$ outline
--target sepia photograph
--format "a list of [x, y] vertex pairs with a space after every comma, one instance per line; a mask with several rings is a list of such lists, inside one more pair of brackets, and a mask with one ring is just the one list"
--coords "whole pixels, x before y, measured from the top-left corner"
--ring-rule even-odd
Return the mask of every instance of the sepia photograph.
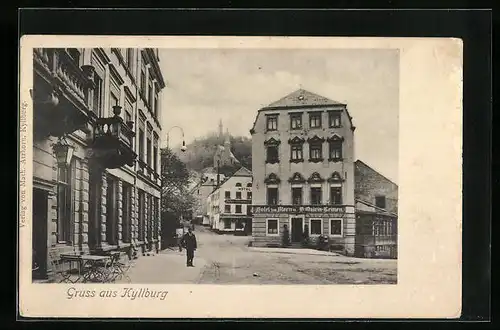
[[[155, 37], [29, 36], [21, 40], [19, 276], [20, 311], [29, 316], [160, 317], [376, 317], [448, 315], [460, 314], [461, 254], [461, 95], [462, 45], [459, 40], [443, 39], [236, 37]], [[230, 308], [244, 299], [252, 304], [248, 309]], [[302, 301], [318, 301], [301, 313]], [[259, 303], [281, 297], [282, 304]], [[189, 311], [179, 307], [194, 304]]]
[[33, 52], [33, 189], [32, 278], [34, 283], [108, 283], [295, 284], [393, 284], [397, 283], [399, 51], [389, 49], [259, 50], [129, 48], [35, 48]]

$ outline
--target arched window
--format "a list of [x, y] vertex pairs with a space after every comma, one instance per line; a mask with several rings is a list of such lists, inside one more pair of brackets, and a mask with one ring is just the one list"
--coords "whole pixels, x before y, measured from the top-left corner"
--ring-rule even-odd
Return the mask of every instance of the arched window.
[[252, 187], [252, 183], [250, 181], [248, 184], [247, 182], [247, 187], [251, 187], [250, 188]]
[[239, 183], [236, 183], [236, 187], [241, 187], [242, 186], [241, 183], [237, 182]]

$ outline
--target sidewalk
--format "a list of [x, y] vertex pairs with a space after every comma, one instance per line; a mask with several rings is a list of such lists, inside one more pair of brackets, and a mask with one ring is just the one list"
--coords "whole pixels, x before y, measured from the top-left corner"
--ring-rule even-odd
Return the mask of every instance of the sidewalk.
[[335, 256], [341, 256], [340, 254], [332, 252], [325, 251], [321, 251], [313, 249], [299, 248], [300, 249], [292, 248], [279, 248], [257, 247], [248, 247], [249, 251], [255, 252], [274, 253], [294, 254], [311, 255]]
[[[129, 271], [129, 275], [132, 284], [154, 284], [167, 283], [178, 284], [197, 283], [201, 275], [203, 269], [206, 263], [203, 259], [195, 256], [194, 263], [195, 267], [186, 267], [186, 260], [185, 251], [181, 252], [169, 250], [164, 250], [158, 254], [147, 256], [140, 256], [138, 259], [134, 260], [135, 264]], [[115, 283], [127, 283], [123, 278]]]

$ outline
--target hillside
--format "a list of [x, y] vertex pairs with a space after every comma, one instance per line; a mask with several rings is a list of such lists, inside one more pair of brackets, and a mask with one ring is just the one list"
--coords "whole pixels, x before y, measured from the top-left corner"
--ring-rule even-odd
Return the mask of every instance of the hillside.
[[[216, 134], [211, 134], [204, 137], [199, 138], [187, 145], [187, 150], [180, 155], [181, 160], [186, 163], [187, 168], [190, 170], [199, 172], [207, 168], [213, 167], [213, 158], [216, 151], [217, 145], [224, 143]], [[242, 166], [243, 166], [251, 170], [252, 163], [251, 158], [251, 139], [240, 136], [230, 136], [231, 150]], [[221, 169], [221, 172], [231, 172], [236, 170], [240, 167], [232, 169]]]

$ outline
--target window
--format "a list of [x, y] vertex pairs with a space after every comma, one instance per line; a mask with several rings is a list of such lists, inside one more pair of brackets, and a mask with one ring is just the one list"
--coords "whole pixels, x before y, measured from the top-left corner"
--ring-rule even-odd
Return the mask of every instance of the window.
[[108, 176], [106, 180], [107, 181], [106, 198], [106, 240], [108, 244], [112, 245], [116, 245], [117, 243], [118, 234], [116, 230], [118, 226], [118, 194], [117, 190], [118, 186], [118, 182], [115, 178]]
[[266, 128], [267, 126], [267, 131], [276, 131], [278, 128], [278, 116], [276, 115], [272, 116], [267, 116], [267, 123]]
[[157, 169], [158, 157], [158, 137], [156, 136], [154, 136], [153, 151], [153, 168], [155, 173], [156, 173], [158, 168]]
[[76, 48], [68, 48], [67, 51], [69, 55], [74, 62], [75, 63], [79, 66], [80, 64], [80, 59], [81, 55], [80, 51]]
[[132, 204], [132, 186], [126, 183], [123, 183], [122, 190], [122, 236], [123, 242], [127, 243], [131, 243], [131, 226]]
[[142, 64], [141, 69], [140, 86], [141, 93], [143, 96], [144, 97], [146, 90], [146, 68], [144, 64]]
[[267, 204], [270, 205], [277, 205], [278, 203], [278, 188], [269, 188], [268, 186], [267, 191]]
[[229, 191], [225, 191], [225, 199], [230, 199], [231, 197], [231, 192]]
[[333, 236], [343, 236], [343, 232], [342, 219], [330, 219], [330, 235]]
[[291, 145], [291, 160], [303, 160], [303, 145], [301, 144], [297, 144], [295, 145]]
[[343, 204], [342, 203], [342, 196], [341, 187], [330, 187], [330, 204], [339, 205]]
[[229, 219], [224, 219], [224, 229], [231, 229], [231, 220]]
[[292, 204], [295, 205], [301, 205], [302, 203], [302, 187], [293, 187], [292, 190]]
[[231, 205], [229, 204], [225, 204], [224, 212], [227, 213], [231, 213]]
[[125, 102], [125, 109], [124, 118], [125, 122], [132, 121], [132, 118], [133, 108], [131, 103], [130, 100], [126, 99]]
[[242, 193], [238, 191], [237, 193], [236, 191], [236, 199], [241, 199], [242, 195]]
[[322, 191], [320, 187], [312, 187], [311, 190], [311, 204], [316, 205], [317, 205], [321, 204], [322, 198]]
[[310, 230], [310, 235], [321, 235], [322, 233], [322, 220], [320, 219], [310, 219], [310, 224], [309, 228]]
[[247, 211], [246, 214], [248, 215], [252, 215], [251, 209], [252, 211], [252, 209], [250, 205], [247, 205], [246, 210]]
[[278, 219], [267, 219], [266, 222], [266, 231], [267, 235], [279, 235], [278, 224]]
[[375, 205], [380, 208], [385, 209], [386, 207], [386, 200], [385, 196], [376, 196], [375, 199]]
[[312, 143], [314, 144], [310, 144], [310, 159], [313, 160], [321, 160], [322, 158], [322, 144], [318, 143]]
[[338, 160], [342, 159], [342, 142], [340, 141], [331, 141], [333, 142], [329, 142], [329, 156], [330, 160]]
[[242, 185], [242, 184], [238, 182], [238, 184], [237, 182], [235, 186], [237, 187], [241, 187]]
[[290, 129], [293, 130], [302, 129], [302, 114], [300, 113], [293, 113], [295, 114], [290, 114]]
[[133, 65], [134, 53], [134, 49], [132, 48], [127, 48], [126, 55], [126, 61], [127, 67], [131, 74], [133, 71]]
[[250, 181], [249, 184], [248, 182], [246, 186], [252, 188], [252, 184]]
[[158, 118], [158, 110], [159, 106], [158, 101], [158, 95], [156, 92], [154, 99], [154, 117], [157, 118]]
[[94, 81], [95, 87], [93, 91], [93, 105], [92, 109], [95, 114], [99, 117], [100, 117], [102, 113], [103, 103], [104, 98], [103, 97], [103, 81], [101, 77], [96, 73], [95, 73], [94, 77]]
[[330, 128], [341, 127], [341, 113], [336, 111], [332, 111], [334, 112], [329, 112], [329, 126]]
[[57, 198], [57, 239], [58, 243], [70, 243], [73, 241], [72, 237], [72, 229], [74, 217], [74, 190], [75, 170], [74, 159], [69, 167], [61, 166], [58, 169]]
[[321, 118], [321, 112], [315, 112], [309, 114], [309, 118], [310, 128], [320, 128], [322, 127]]
[[241, 214], [242, 212], [242, 205], [236, 205], [235, 208], [235, 213]]
[[147, 146], [146, 144], [147, 150], [146, 149], [147, 157], [147, 163], [151, 168], [151, 163], [152, 159], [151, 154], [151, 149], [152, 145], [151, 143], [151, 139], [147, 138]]
[[152, 238], [152, 226], [154, 219], [154, 213], [153, 200], [153, 196], [149, 194], [147, 195], [148, 209], [148, 213], [147, 230], [147, 239], [149, 242]]
[[144, 161], [144, 130], [140, 128], [139, 131], [139, 159], [140, 161]]
[[119, 100], [117, 96], [112, 92], [110, 94], [110, 100], [109, 98], [110, 106], [109, 104], [111, 113], [113, 113], [113, 106], [119, 105]]
[[247, 199], [250, 200], [252, 199], [252, 192], [247, 192]]
[[267, 146], [266, 151], [267, 151], [266, 160], [269, 163], [274, 163], [279, 161], [279, 159], [278, 146], [276, 146], [272, 145], [274, 146]]
[[148, 88], [148, 98], [147, 103], [148, 101], [148, 105], [152, 110], [153, 102], [153, 85], [151, 81], [149, 81]]

